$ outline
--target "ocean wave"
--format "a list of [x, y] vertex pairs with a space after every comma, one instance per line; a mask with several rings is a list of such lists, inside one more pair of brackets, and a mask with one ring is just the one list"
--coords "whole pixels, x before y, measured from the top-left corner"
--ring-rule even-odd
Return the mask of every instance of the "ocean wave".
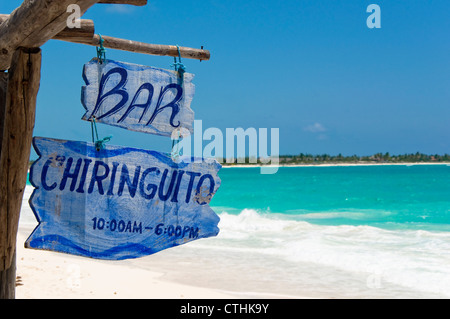
[[[197, 260], [205, 265], [214, 260], [220, 260], [220, 271], [229, 271], [231, 277], [244, 264], [256, 274], [249, 276], [259, 277], [279, 283], [288, 280], [288, 285], [305, 287], [307, 281], [311, 290], [320, 288], [322, 292], [335, 290], [337, 295], [346, 289], [361, 290], [361, 284], [368, 289], [367, 296], [389, 296], [404, 295], [414, 291], [419, 292], [411, 296], [439, 296], [450, 297], [450, 232], [432, 231], [421, 229], [388, 229], [366, 225], [324, 225], [313, 223], [300, 214], [281, 214], [267, 210], [243, 209], [216, 207], [215, 210], [221, 218], [219, 225], [220, 232], [217, 237], [196, 241], [177, 251], [177, 257], [182, 258], [208, 256], [203, 260]], [[22, 206], [21, 223], [37, 223], [28, 204], [28, 199], [32, 191], [32, 187], [27, 186]], [[336, 212], [319, 212], [323, 218], [335, 218]], [[348, 211], [353, 218], [359, 218], [356, 211]], [[200, 254], [192, 253], [193, 248], [205, 251]], [[362, 211], [363, 215], [370, 212]]]
[[280, 214], [269, 214], [251, 209], [244, 209], [238, 214], [220, 213], [221, 222], [218, 224], [221, 231], [216, 241], [201, 243], [207, 246], [214, 245], [216, 249], [240, 250], [244, 247], [249, 248], [247, 253], [262, 254], [269, 258], [276, 259], [279, 264], [315, 264], [354, 273], [366, 273], [368, 279], [379, 285], [392, 284], [422, 291], [450, 296], [450, 270], [447, 266], [450, 262], [450, 233], [419, 230], [390, 230], [369, 226], [361, 226], [341, 225], [337, 226], [317, 225]]
[[371, 220], [375, 220], [389, 216], [393, 214], [392, 212], [384, 210], [368, 209], [360, 209], [356, 210], [350, 210], [319, 212], [306, 212], [303, 210], [289, 210], [285, 212], [288, 214], [294, 216], [298, 219], [315, 220], [321, 220], [330, 219], [337, 220], [335, 219], [364, 220], [364, 221]]

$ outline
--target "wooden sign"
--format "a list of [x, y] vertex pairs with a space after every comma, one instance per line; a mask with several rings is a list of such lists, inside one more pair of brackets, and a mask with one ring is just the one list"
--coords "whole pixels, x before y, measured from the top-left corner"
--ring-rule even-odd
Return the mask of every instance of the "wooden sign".
[[186, 128], [193, 134], [194, 113], [190, 107], [196, 89], [192, 81], [194, 74], [184, 73], [183, 79], [179, 76], [178, 72], [145, 66], [108, 60], [103, 64], [98, 63], [96, 58], [84, 65], [83, 76], [86, 85], [82, 90], [82, 103], [87, 111], [82, 119], [90, 121], [94, 118], [99, 122], [136, 131], [166, 136], [170, 136], [175, 128]]
[[39, 158], [31, 167], [30, 180], [35, 189], [30, 199], [30, 204], [39, 223], [26, 242], [25, 247], [62, 252], [100, 259], [117, 260], [140, 257], [195, 240], [218, 235], [219, 218], [208, 205], [221, 183], [217, 174], [221, 167], [217, 161], [210, 159], [196, 161], [192, 158], [181, 158], [176, 164], [168, 154], [134, 148], [108, 145], [103, 150], [97, 151], [92, 143], [69, 141], [35, 137], [32, 142]]

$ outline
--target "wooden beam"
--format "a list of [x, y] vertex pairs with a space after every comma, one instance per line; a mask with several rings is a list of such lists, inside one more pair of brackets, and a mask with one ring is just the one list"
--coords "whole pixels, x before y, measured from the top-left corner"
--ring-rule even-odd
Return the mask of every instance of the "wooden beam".
[[[57, 34], [51, 39], [63, 40], [71, 42], [74, 41], [83, 41], [83, 39], [89, 38], [93, 39], [95, 32], [94, 20], [80, 19], [80, 28], [71, 28], [67, 27]], [[7, 20], [11, 16], [8, 14], [0, 14], [0, 24]]]
[[[106, 36], [103, 36], [104, 42], [104, 47], [108, 48], [133, 52], [152, 55], [167, 56], [178, 57], [178, 47], [171, 45], [163, 45], [151, 44]], [[52, 37], [54, 39], [94, 46], [98, 46], [101, 38], [93, 33], [95, 33], [94, 21], [90, 20], [81, 20], [81, 28], [68, 28], [65, 24], [63, 29]], [[181, 57], [186, 58], [202, 60], [210, 60], [210, 52], [207, 50], [184, 47], [180, 47]], [[0, 70], [5, 70], [9, 67], [8, 60], [11, 51], [0, 45]], [[101, 3], [117, 3], [135, 5], [145, 5], [148, 0], [95, 0]], [[6, 28], [14, 17], [6, 14], [0, 14], [0, 44], [2, 40], [2, 29]], [[36, 39], [33, 44], [30, 40], [25, 40], [25, 46], [30, 47], [42, 45], [43, 40]], [[71, 3], [77, 0], [70, 0]], [[89, 0], [78, 0], [78, 2], [83, 1]], [[9, 45], [11, 48], [15, 45]]]
[[8, 19], [9, 19], [10, 15], [8, 14], [0, 14], [0, 25], [5, 21]]
[[[103, 44], [105, 48], [108, 48], [133, 52], [153, 55], [178, 57], [178, 48], [173, 45], [163, 45], [151, 44], [106, 36], [102, 36], [104, 42]], [[206, 50], [201, 49], [197, 49], [186, 47], [179, 47], [181, 57], [186, 58], [204, 60], [210, 60], [210, 52]], [[99, 35], [95, 35], [93, 39], [93, 45], [100, 45], [100, 39]]]
[[6, 98], [6, 107], [4, 119], [3, 137], [1, 142], [0, 165], [0, 272], [9, 269], [12, 264], [15, 251], [19, 217], [27, 176], [35, 116], [36, 100], [40, 82], [41, 53], [39, 49], [28, 49], [20, 48], [14, 53], [8, 75], [8, 82]]
[[[141, 42], [101, 35], [104, 41], [103, 46], [107, 48], [139, 53], [153, 55], [178, 57], [178, 50], [176, 46], [172, 45], [165, 45], [149, 44]], [[210, 60], [210, 52], [207, 50], [190, 48], [188, 47], [180, 47], [181, 57], [185, 58], [203, 60]], [[100, 43], [100, 35], [95, 34], [93, 38], [87, 37], [74, 39], [70, 38], [57, 38], [60, 40], [94, 46], [98, 46]]]
[[93, 5], [100, 0], [24, 0], [21, 6], [12, 12], [9, 18], [0, 25], [0, 70], [6, 70], [9, 68], [12, 55], [18, 47], [39, 47], [67, 27], [67, 20], [72, 13], [67, 11], [68, 6], [72, 4], [77, 4], [80, 8], [82, 15]]
[[95, 29], [94, 22], [91, 20], [80, 19], [80, 28], [69, 28], [67, 27], [57, 34], [51, 39], [62, 40], [73, 42], [81, 41], [87, 38], [92, 38], [95, 34]]
[[101, 0], [97, 3], [114, 4], [123, 4], [139, 6], [144, 6], [146, 5], [148, 1], [146, 0]]
[[[128, 51], [145, 54], [178, 57], [178, 51], [176, 46], [150, 44], [134, 41], [122, 39], [106, 36], [102, 36], [104, 40], [104, 47], [114, 49]], [[82, 19], [80, 22], [80, 28], [69, 28], [67, 27], [53, 37], [53, 39], [76, 43], [94, 46], [98, 46], [100, 39], [98, 35], [95, 35], [95, 30], [94, 21]], [[210, 52], [202, 49], [196, 49], [184, 47], [180, 47], [181, 55], [184, 58], [204, 60], [210, 60]], [[0, 14], [0, 24], [8, 19], [10, 15], [4, 14]]]

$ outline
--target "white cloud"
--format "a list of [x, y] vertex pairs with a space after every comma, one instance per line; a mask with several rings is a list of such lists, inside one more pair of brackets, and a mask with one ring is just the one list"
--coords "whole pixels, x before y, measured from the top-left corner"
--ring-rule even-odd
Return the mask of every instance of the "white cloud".
[[123, 14], [129, 14], [134, 12], [134, 8], [133, 7], [129, 5], [119, 4], [110, 4], [108, 5], [107, 6], [106, 11], [110, 13]]
[[304, 127], [303, 130], [308, 132], [317, 133], [326, 132], [327, 130], [323, 125], [317, 122], [316, 123]]

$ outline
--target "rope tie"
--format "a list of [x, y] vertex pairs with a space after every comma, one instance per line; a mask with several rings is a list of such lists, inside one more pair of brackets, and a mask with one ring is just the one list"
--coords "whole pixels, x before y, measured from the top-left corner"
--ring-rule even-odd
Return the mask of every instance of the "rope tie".
[[[91, 123], [92, 142], [95, 144], [95, 147], [97, 151], [103, 150], [105, 147], [105, 143], [109, 142], [112, 138], [112, 136], [108, 136], [100, 140], [98, 136], [98, 133], [96, 124], [95, 117], [93, 117]], [[94, 138], [94, 131], [95, 133], [95, 137], [97, 138]]]
[[174, 57], [174, 64], [170, 65], [176, 69], [174, 70], [178, 72], [181, 79], [183, 82], [184, 76], [185, 71], [186, 73], [186, 68], [184, 64], [181, 61], [181, 54], [180, 49], [178, 45], [175, 46], [177, 46], [178, 54], [178, 62], [176, 57]]
[[[175, 129], [177, 130], [177, 142], [175, 145], [175, 139], [172, 139], [172, 149], [171, 156], [173, 160], [178, 160], [181, 154], [180, 155], [180, 150], [179, 146], [180, 140], [179, 142], [180, 137], [182, 137], [181, 133], [179, 129]], [[175, 150], [175, 146], [176, 144], [176, 148]]]
[[97, 57], [99, 61], [100, 64], [103, 64], [106, 60], [106, 51], [103, 45], [104, 41], [104, 40], [101, 35], [102, 34], [99, 34], [99, 38], [100, 38], [99, 42], [100, 46], [98, 47], [97, 48]]

